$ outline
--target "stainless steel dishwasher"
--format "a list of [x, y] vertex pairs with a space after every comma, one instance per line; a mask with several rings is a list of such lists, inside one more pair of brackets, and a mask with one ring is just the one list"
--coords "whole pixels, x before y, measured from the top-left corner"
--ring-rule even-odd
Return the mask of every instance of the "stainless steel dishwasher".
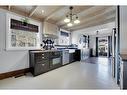
[[63, 50], [62, 53], [63, 57], [62, 58], [62, 65], [64, 65], [69, 63], [69, 50]]

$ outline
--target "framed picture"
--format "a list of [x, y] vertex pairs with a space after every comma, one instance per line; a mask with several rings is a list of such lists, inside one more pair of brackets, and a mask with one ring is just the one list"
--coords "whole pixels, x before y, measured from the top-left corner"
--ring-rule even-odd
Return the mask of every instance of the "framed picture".
[[7, 25], [6, 29], [7, 27], [6, 36], [6, 50], [27, 50], [36, 49], [40, 49], [41, 34], [40, 31], [41, 31], [40, 29], [41, 23], [34, 21], [30, 19], [30, 23], [29, 23], [26, 25], [22, 24], [21, 20], [22, 18], [23, 17], [13, 15], [11, 14], [7, 14], [6, 21], [7, 21]]

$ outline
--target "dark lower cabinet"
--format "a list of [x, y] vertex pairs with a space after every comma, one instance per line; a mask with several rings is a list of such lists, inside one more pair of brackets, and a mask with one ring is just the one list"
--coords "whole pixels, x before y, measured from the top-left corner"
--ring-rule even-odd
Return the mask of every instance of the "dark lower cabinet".
[[69, 63], [75, 62], [75, 53], [69, 53]]
[[81, 59], [81, 51], [82, 50], [78, 49], [76, 50], [75, 51], [75, 61], [80, 61]]
[[49, 61], [48, 60], [44, 62], [42, 61], [41, 63], [37, 64], [36, 63], [33, 69], [35, 71], [33, 71], [35, 76], [43, 73], [48, 71], [49, 69]]
[[30, 57], [29, 55], [30, 59], [30, 65], [31, 73], [35, 76], [36, 76], [43, 73], [48, 71], [49, 69], [50, 62], [49, 61], [49, 53], [47, 52], [42, 52], [30, 51]]
[[[33, 76], [36, 76], [51, 70], [58, 68], [62, 66], [62, 51], [49, 51], [45, 52], [41, 51], [36, 51], [30, 50], [29, 56], [30, 60], [30, 64], [31, 74], [32, 72]], [[75, 52], [73, 53], [69, 53], [69, 63], [71, 63], [77, 61], [76, 56], [78, 57], [80, 56], [75, 53]]]
[[50, 52], [52, 51], [48, 52], [36, 51], [30, 51], [30, 65], [31, 73], [35, 76], [36, 76], [48, 71], [59, 67], [62, 66], [62, 52], [60, 51], [54, 51]]

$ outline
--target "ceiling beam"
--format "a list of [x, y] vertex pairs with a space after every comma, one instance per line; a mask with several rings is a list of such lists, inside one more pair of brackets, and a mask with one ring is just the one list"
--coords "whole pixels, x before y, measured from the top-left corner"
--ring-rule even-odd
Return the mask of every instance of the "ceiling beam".
[[57, 12], [64, 8], [65, 8], [65, 6], [61, 6], [63, 7], [58, 8], [49, 14], [45, 19], [45, 21], [49, 19], [54, 16]]
[[31, 11], [29, 15], [30, 18], [36, 11], [38, 7], [39, 6], [35, 6]]

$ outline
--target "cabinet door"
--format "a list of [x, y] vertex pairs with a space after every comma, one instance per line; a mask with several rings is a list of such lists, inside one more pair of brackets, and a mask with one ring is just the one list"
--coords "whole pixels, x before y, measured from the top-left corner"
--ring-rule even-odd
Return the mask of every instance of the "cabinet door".
[[47, 60], [43, 60], [41, 61], [36, 63], [34, 69], [34, 74], [35, 76], [43, 73], [49, 70], [49, 61]]
[[75, 61], [75, 53], [70, 53], [69, 56], [69, 61], [70, 63]]

